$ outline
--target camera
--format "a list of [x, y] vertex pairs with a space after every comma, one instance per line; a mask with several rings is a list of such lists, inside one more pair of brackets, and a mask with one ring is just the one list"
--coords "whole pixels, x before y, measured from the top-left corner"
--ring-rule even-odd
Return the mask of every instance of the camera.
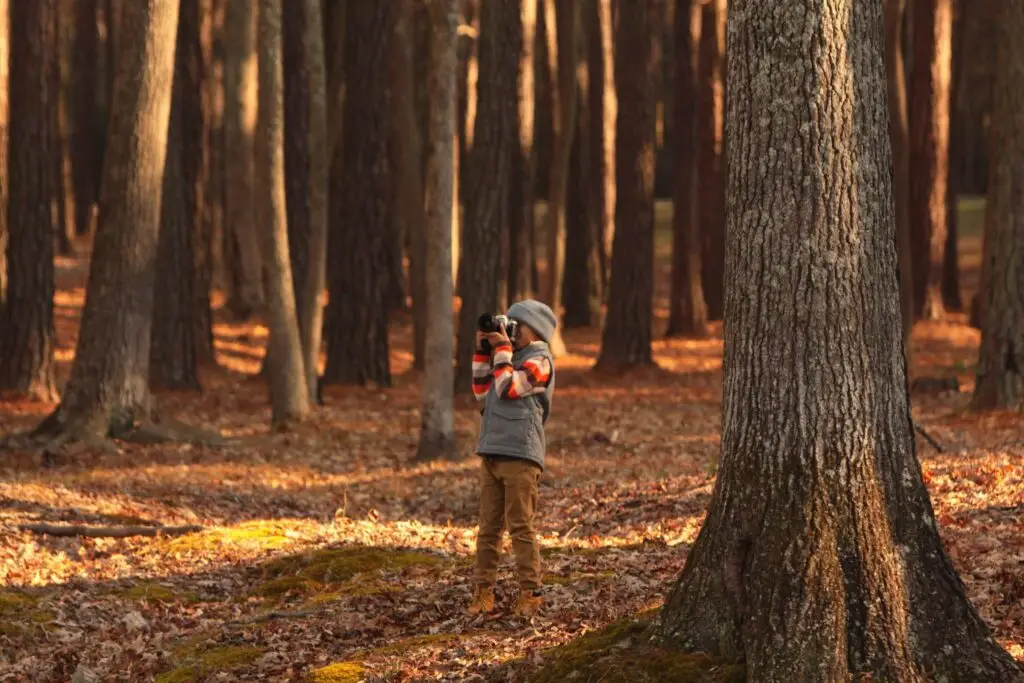
[[[517, 321], [509, 319], [506, 315], [496, 315], [488, 313], [481, 315], [478, 319], [478, 329], [484, 333], [491, 333], [500, 331], [503, 326], [508, 339], [514, 339], [517, 331], [518, 325]], [[485, 353], [491, 353], [491, 346], [489, 341], [485, 339], [481, 342]]]

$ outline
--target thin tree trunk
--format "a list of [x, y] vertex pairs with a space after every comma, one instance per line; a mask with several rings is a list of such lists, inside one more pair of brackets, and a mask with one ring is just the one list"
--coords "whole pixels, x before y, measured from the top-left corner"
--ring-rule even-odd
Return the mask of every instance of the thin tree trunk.
[[99, 123], [96, 91], [100, 83], [98, 65], [98, 35], [97, 24], [98, 0], [78, 0], [75, 4], [74, 56], [72, 86], [74, 105], [72, 164], [75, 204], [75, 229], [78, 235], [90, 234], [93, 229], [94, 208], [97, 197], [98, 142], [102, 127]]
[[986, 298], [986, 315], [983, 322], [978, 375], [972, 405], [976, 409], [998, 408], [1024, 411], [1024, 43], [1021, 38], [1024, 27], [1024, 6], [1017, 3], [1005, 3], [1000, 6], [994, 27], [999, 53], [997, 62], [995, 96], [992, 124], [992, 165], [989, 177], [990, 188], [987, 200], [984, 254], [987, 275], [983, 294]]
[[10, 51], [9, 30], [9, 15], [8, 0], [0, 0], [0, 319], [2, 319], [7, 289], [7, 261], [8, 225], [8, 162], [9, 97], [9, 55]]
[[603, 149], [603, 172], [599, 180], [603, 187], [603, 224], [602, 237], [599, 244], [602, 264], [602, 289], [606, 297], [610, 291], [610, 279], [612, 251], [616, 222], [616, 200], [617, 196], [616, 177], [616, 135], [618, 111], [618, 98], [615, 81], [615, 46], [613, 22], [613, 0], [597, 0], [599, 9], [602, 75], [601, 98], [601, 122], [600, 126], [595, 122], [594, 128], [602, 132], [601, 145]]
[[944, 315], [941, 285], [947, 226], [948, 159], [952, 24], [952, 0], [914, 0], [912, 17], [914, 31], [911, 88], [912, 103], [909, 116], [910, 142], [910, 222], [914, 249], [913, 266], [914, 270], [915, 310], [920, 319], [938, 319]]
[[658, 0], [642, 0], [629, 12], [619, 14], [616, 30], [615, 78], [619, 102], [616, 135], [616, 224], [608, 307], [597, 368], [613, 371], [653, 363], [651, 347], [653, 308], [654, 260], [654, 219], [655, 87], [660, 61], [657, 24]]
[[182, 7], [182, 11], [195, 12], [196, 31], [188, 48], [187, 68], [193, 88], [187, 100], [188, 106], [183, 113], [183, 134], [189, 154], [185, 156], [185, 176], [196, 199], [194, 210], [192, 259], [194, 311], [191, 317], [193, 339], [197, 365], [211, 365], [215, 363], [213, 321], [211, 298], [217, 254], [219, 227], [219, 212], [222, 206], [221, 197], [215, 193], [222, 186], [214, 180], [215, 142], [213, 134], [213, 120], [220, 92], [216, 86], [214, 44], [215, 0], [188, 0], [196, 6]]
[[517, 53], [515, 42], [516, 25], [520, 20], [519, 4], [512, 2], [500, 3], [484, 2], [481, 7], [480, 34], [478, 42], [479, 62], [478, 102], [473, 147], [468, 163], [472, 166], [466, 174], [464, 241], [460, 267], [458, 288], [462, 301], [458, 332], [456, 388], [467, 392], [471, 386], [471, 367], [477, 319], [483, 313], [500, 311], [500, 285], [507, 271], [503, 262], [504, 240], [507, 234], [510, 171], [515, 137]]
[[[226, 167], [226, 156], [224, 126], [225, 80], [225, 34], [224, 26], [227, 0], [211, 0], [211, 67], [207, 84], [207, 93], [209, 105], [209, 183], [207, 191], [207, 204], [211, 226], [211, 250], [213, 287], [225, 292], [229, 290], [230, 274], [228, 264], [229, 241], [225, 215]], [[211, 355], [212, 362], [215, 357]]]
[[896, 227], [896, 245], [898, 257], [897, 273], [899, 278], [903, 340], [907, 356], [907, 365], [911, 368], [911, 335], [915, 319], [914, 308], [914, 284], [912, 262], [913, 256], [909, 215], [909, 185], [910, 179], [907, 101], [902, 39], [902, 29], [904, 18], [905, 0], [884, 0], [885, 51], [887, 79], [887, 98], [889, 113], [889, 132], [893, 155], [893, 185]]
[[531, 235], [534, 231], [535, 177], [536, 158], [534, 140], [537, 109], [535, 66], [537, 38], [537, 9], [539, 0], [520, 0], [520, 20], [517, 34], [519, 61], [517, 84], [517, 112], [518, 148], [513, 150], [510, 198], [508, 294], [511, 300], [527, 299], [531, 294], [531, 272], [534, 256], [531, 250]]
[[454, 176], [455, 98], [456, 34], [458, 15], [458, 0], [430, 0], [431, 21], [430, 60], [429, 74], [430, 110], [427, 148], [426, 195], [428, 199], [425, 222], [428, 232], [426, 241], [427, 307], [426, 351], [432, 362], [426, 364], [421, 403], [421, 428], [417, 454], [417, 459], [431, 459], [454, 456], [456, 452], [453, 401], [452, 364], [446, 361], [453, 353], [453, 328], [451, 312], [453, 289], [451, 277], [451, 215], [454, 210]]
[[42, 436], [89, 440], [123, 433], [150, 414], [149, 373], [151, 323], [160, 210], [174, 66], [175, 41], [179, 4], [176, 0], [125, 3], [122, 25], [123, 35], [115, 89], [121, 95], [112, 102], [108, 143], [102, 183], [99, 224], [93, 248], [88, 291], [75, 358], [61, 404], [36, 430]]
[[388, 332], [386, 240], [390, 232], [392, 190], [394, 181], [388, 162], [393, 98], [389, 78], [395, 22], [398, 16], [398, 5], [390, 3], [351, 3], [346, 10], [344, 50], [345, 87], [353, 96], [345, 97], [342, 142], [332, 162], [336, 180], [332, 180], [330, 241], [331, 265], [328, 274], [330, 297], [327, 311], [328, 329], [328, 356], [323, 381], [330, 383], [391, 385]]
[[73, 196], [69, 196], [72, 189], [69, 183], [65, 183], [69, 156], [67, 129], [65, 123], [67, 119], [60, 57], [61, 49], [61, 25], [59, 9], [51, 14], [52, 25], [50, 34], [53, 55], [49, 62], [50, 87], [52, 96], [47, 112], [52, 119], [53, 147], [51, 154], [51, 170], [53, 177], [54, 194], [51, 207], [60, 253], [64, 255], [73, 255], [74, 220]]
[[[567, 329], [588, 327], [592, 318], [591, 301], [597, 299], [598, 288], [591, 278], [592, 268], [591, 256], [596, 251], [595, 236], [591, 224], [593, 211], [588, 192], [592, 167], [589, 157], [589, 132], [585, 121], [589, 96], [584, 79], [580, 79], [580, 91], [577, 95], [578, 106], [570, 158], [566, 205], [566, 250], [561, 305], [563, 309], [562, 327]], [[599, 277], [595, 271], [593, 275]]]
[[269, 327], [269, 347], [273, 349], [267, 368], [272, 411], [272, 423], [280, 427], [305, 418], [309, 411], [310, 393], [304, 366], [290, 262], [286, 205], [284, 146], [284, 72], [282, 56], [282, 0], [260, 0], [258, 16], [259, 101], [255, 151], [257, 175], [262, 198], [259, 219], [263, 260], [267, 271], [266, 280]]
[[[556, 33], [555, 80], [557, 91], [553, 94], [555, 125], [545, 228], [547, 239], [547, 283], [545, 298], [557, 314], [561, 303], [566, 251], [567, 194], [572, 146], [576, 130], [577, 108], [577, 80], [579, 5], [578, 0], [545, 0], [547, 19], [555, 17], [554, 26], [549, 22], [546, 29]], [[554, 356], [564, 355], [566, 351], [560, 332], [562, 326], [558, 325], [549, 345]]]
[[675, 96], [673, 110], [674, 124], [672, 133], [674, 177], [673, 208], [673, 241], [669, 321], [666, 335], [681, 337], [701, 337], [707, 333], [707, 308], [705, 303], [701, 278], [701, 235], [696, 213], [698, 202], [696, 195], [696, 96], [696, 34], [700, 29], [700, 10], [698, 0], [677, 0], [675, 7], [674, 28], [675, 71], [674, 78]]
[[225, 207], [225, 236], [230, 246], [226, 251], [230, 270], [228, 308], [239, 318], [246, 319], [263, 305], [262, 265], [257, 226], [254, 213], [257, 196], [254, 185], [254, 135], [257, 118], [257, 103], [256, 22], [255, 0], [227, 0], [225, 21], [224, 106], [224, 140], [226, 168]]
[[711, 0], [702, 4], [697, 76], [697, 187], [699, 228], [702, 238], [702, 285], [709, 319], [720, 320], [724, 314], [724, 272], [725, 216], [723, 128], [724, 112], [724, 63], [726, 5], [725, 0]]
[[10, 37], [10, 108], [8, 172], [9, 203], [7, 207], [8, 225], [7, 264], [8, 268], [7, 299], [0, 328], [0, 388], [43, 401], [56, 400], [53, 353], [54, 339], [54, 216], [51, 211], [57, 192], [53, 161], [57, 145], [52, 112], [58, 95], [52, 76], [52, 63], [58, 56], [54, 32], [57, 11], [56, 0], [16, 1], [10, 7], [9, 20], [14, 29]]
[[722, 456], [707, 519], [661, 614], [657, 631], [667, 645], [744, 660], [747, 680], [763, 682], [878, 680], [907, 682], [1020, 680], [1021, 672], [994, 640], [969, 600], [943, 547], [915, 453], [904, 356], [900, 338], [890, 151], [886, 127], [881, 0], [859, 0], [826, 7], [810, 0], [734, 0], [730, 7], [729, 46], [745, 59], [729, 59], [727, 269], [743, 276], [727, 278]]

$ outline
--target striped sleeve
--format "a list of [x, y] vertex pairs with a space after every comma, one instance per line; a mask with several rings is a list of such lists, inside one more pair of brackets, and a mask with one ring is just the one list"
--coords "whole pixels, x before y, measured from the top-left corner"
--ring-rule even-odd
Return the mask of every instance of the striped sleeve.
[[473, 357], [472, 369], [473, 373], [473, 393], [477, 400], [483, 400], [491, 387], [492, 383], [492, 369], [490, 356], [484, 353], [476, 352]]
[[503, 399], [513, 400], [535, 395], [543, 392], [550, 381], [551, 375], [551, 363], [546, 357], [537, 357], [526, 360], [518, 367], [514, 367], [512, 363], [512, 348], [508, 346], [501, 346], [496, 349], [493, 374], [496, 393]]

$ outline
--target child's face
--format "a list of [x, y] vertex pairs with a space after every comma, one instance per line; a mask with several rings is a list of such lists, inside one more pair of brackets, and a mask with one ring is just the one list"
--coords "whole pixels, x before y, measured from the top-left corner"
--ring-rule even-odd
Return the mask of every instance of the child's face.
[[516, 337], [513, 341], [514, 347], [517, 349], [522, 348], [538, 340], [535, 332], [527, 325], [521, 322], [518, 324]]

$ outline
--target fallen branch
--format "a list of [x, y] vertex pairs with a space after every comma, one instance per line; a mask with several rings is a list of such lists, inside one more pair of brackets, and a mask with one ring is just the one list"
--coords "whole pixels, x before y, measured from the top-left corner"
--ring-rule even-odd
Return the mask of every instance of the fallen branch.
[[43, 523], [19, 525], [19, 529], [45, 535], [63, 537], [119, 538], [138, 536], [154, 537], [160, 535], [174, 536], [202, 531], [204, 527], [195, 525], [179, 526], [135, 526], [113, 527], [77, 525], [53, 525]]
[[318, 614], [319, 610], [280, 611], [276, 610], [241, 620], [227, 622], [225, 625], [229, 627], [236, 627], [250, 625], [270, 621], [275, 619], [294, 618], [302, 618]]
[[938, 442], [921, 426], [915, 421], [913, 423], [915, 431], [916, 431], [938, 452], [943, 454], [944, 450]]

